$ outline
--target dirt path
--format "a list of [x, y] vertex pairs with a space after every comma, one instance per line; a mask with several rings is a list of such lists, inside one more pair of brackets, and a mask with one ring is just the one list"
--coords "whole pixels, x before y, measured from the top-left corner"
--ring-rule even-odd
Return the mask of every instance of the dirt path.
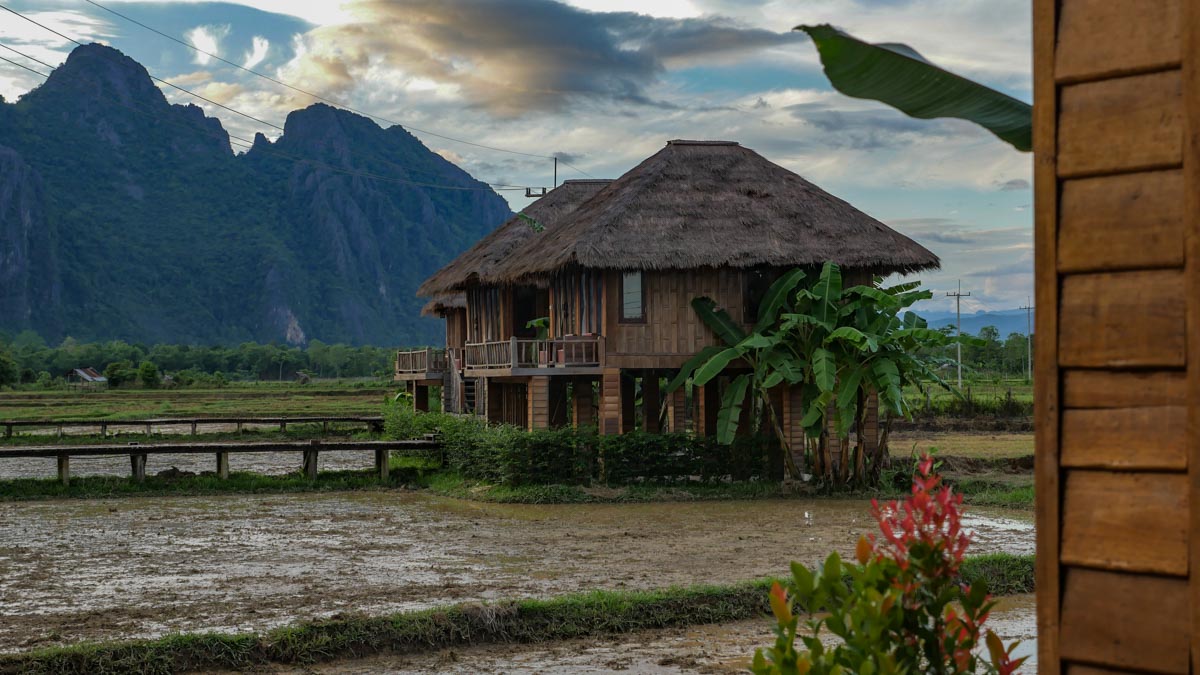
[[[480, 504], [401, 491], [361, 493], [137, 498], [0, 504], [0, 650], [11, 651], [83, 640], [156, 636], [172, 631], [247, 631], [346, 612], [380, 613], [469, 600], [548, 595], [598, 588], [646, 588], [703, 583], [726, 583], [785, 572], [789, 559], [814, 564], [835, 549], [848, 554], [861, 533], [874, 527], [865, 502], [821, 500], [541, 506]], [[974, 551], [1032, 552], [1033, 530], [1027, 514], [977, 509], [969, 525], [979, 533]]]
[[[312, 673], [324, 675], [352, 675], [416, 673], [557, 673], [590, 674], [741, 673], [747, 671], [756, 648], [770, 646], [775, 638], [767, 618], [733, 623], [647, 631], [605, 638], [589, 638], [530, 645], [490, 645], [411, 656], [383, 655], [356, 660], [339, 661], [303, 669], [281, 668], [268, 671], [272, 673]], [[1021, 640], [1017, 655], [1032, 655], [1020, 671], [1026, 675], [1036, 673], [1036, 613], [1033, 595], [1003, 598], [987, 624], [1006, 641]]]

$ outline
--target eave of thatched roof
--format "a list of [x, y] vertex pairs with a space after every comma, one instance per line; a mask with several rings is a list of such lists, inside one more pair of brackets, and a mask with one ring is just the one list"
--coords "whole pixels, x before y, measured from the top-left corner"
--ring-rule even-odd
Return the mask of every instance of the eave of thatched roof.
[[444, 316], [445, 312], [452, 309], [465, 309], [467, 304], [465, 294], [461, 292], [438, 293], [424, 305], [421, 310], [421, 315], [429, 317], [440, 317]]
[[537, 234], [528, 219], [536, 221], [549, 230], [553, 228], [563, 217], [610, 183], [612, 180], [592, 179], [588, 180], [567, 180], [522, 210], [521, 214], [515, 215], [425, 281], [417, 290], [417, 296], [429, 296], [461, 289], [472, 282], [491, 279], [493, 271], [513, 254], [523, 248]]
[[559, 226], [528, 239], [528, 244], [491, 273], [494, 282], [511, 283], [549, 274], [567, 266], [616, 269], [690, 269], [707, 267], [802, 266], [834, 261], [845, 267], [869, 269], [879, 274], [912, 272], [941, 266], [936, 254], [794, 173], [731, 141], [670, 141], [667, 146], [622, 176], [568, 216]]

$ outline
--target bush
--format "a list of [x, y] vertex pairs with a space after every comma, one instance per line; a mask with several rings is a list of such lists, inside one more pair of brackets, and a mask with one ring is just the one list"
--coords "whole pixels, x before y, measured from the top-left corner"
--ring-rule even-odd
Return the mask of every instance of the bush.
[[637, 431], [617, 436], [598, 436], [595, 428], [574, 429], [570, 428], [531, 431], [509, 426], [490, 426], [480, 418], [432, 412], [416, 412], [405, 398], [387, 404], [384, 413], [384, 436], [394, 439], [418, 439], [429, 433], [439, 432], [447, 467], [468, 478], [509, 485], [589, 485], [595, 482], [612, 485], [642, 482], [716, 481], [762, 479], [767, 477], [773, 441], [765, 438], [738, 438], [733, 445], [721, 445], [714, 440], [677, 433], [653, 434]]
[[144, 388], [158, 388], [161, 384], [161, 376], [157, 367], [153, 362], [147, 361], [143, 361], [140, 365], [137, 372], [139, 380]]

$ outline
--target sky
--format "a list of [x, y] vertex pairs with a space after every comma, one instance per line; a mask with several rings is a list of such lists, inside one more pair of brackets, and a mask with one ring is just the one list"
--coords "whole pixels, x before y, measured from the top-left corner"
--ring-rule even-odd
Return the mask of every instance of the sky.
[[[490, 184], [552, 186], [554, 156], [560, 157], [558, 179], [619, 176], [674, 138], [736, 140], [924, 244], [942, 259], [942, 270], [918, 275], [935, 296], [925, 310], [953, 309], [953, 299], [944, 295], [962, 283], [964, 312], [1009, 309], [1026, 304], [1032, 292], [1032, 157], [959, 120], [915, 120], [878, 103], [842, 96], [827, 83], [812, 42], [793, 26], [828, 22], [868, 42], [905, 42], [934, 63], [1031, 102], [1031, 20], [1028, 0], [249, 0], [237, 2], [95, 0], [101, 5], [206, 51], [348, 107], [403, 125], [435, 151]], [[215, 60], [83, 0], [4, 0], [4, 4], [82, 42], [105, 42], [144, 64], [151, 74], [280, 127], [288, 112], [313, 104], [315, 99]], [[8, 13], [0, 13], [0, 42], [53, 65], [64, 61], [72, 44]], [[279, 131], [167, 88], [169, 101], [199, 104], [234, 135], [277, 137]], [[11, 101], [38, 84], [40, 78], [0, 61], [0, 95]], [[529, 202], [521, 191], [500, 192], [516, 211]], [[452, 141], [425, 132], [538, 156], [530, 157]]]

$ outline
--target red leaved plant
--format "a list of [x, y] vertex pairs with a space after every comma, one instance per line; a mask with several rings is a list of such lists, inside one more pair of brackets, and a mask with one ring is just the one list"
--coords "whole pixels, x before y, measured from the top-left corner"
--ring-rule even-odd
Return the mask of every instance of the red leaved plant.
[[[982, 673], [1014, 674], [1025, 659], [1011, 656], [1017, 643], [1007, 646], [984, 625], [994, 604], [983, 583], [963, 584], [959, 572], [971, 537], [962, 530], [962, 499], [933, 472], [933, 459], [927, 455], [921, 458], [910, 495], [903, 502], [871, 503], [882, 536], [861, 537], [856, 548], [857, 564], [843, 563], [835, 552], [817, 572], [793, 562], [792, 579], [787, 588], [777, 582], [770, 592], [770, 604], [775, 617], [777, 639], [774, 647], [756, 652], [752, 668], [755, 673], [791, 675], [922, 673], [953, 674]], [[793, 610], [793, 602], [809, 614], [804, 623], [808, 633], [798, 636], [800, 617]], [[840, 639], [826, 646], [819, 637], [823, 629]], [[977, 652], [985, 644], [990, 658], [985, 661]], [[797, 636], [803, 646], [797, 650]]]

